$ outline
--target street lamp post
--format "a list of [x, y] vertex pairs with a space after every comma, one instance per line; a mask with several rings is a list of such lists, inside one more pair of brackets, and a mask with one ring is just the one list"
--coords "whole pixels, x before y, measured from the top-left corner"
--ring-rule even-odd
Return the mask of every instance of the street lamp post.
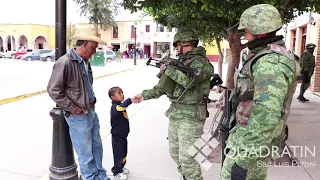
[[[51, 164], [49, 168], [50, 172], [49, 179], [52, 180], [78, 180], [77, 164], [75, 162], [72, 145], [69, 133], [69, 128], [64, 117], [63, 113], [62, 108], [57, 106], [50, 111], [50, 115], [53, 121], [53, 127], [52, 150], [52, 155]], [[56, 45], [55, 56], [57, 60], [59, 58], [66, 53], [66, 0], [56, 0], [55, 9], [55, 47]]]
[[134, 56], [134, 65], [136, 65], [136, 55], [137, 57], [136, 48], [137, 50], [136, 43], [137, 34], [136, 31], [136, 27], [134, 27], [135, 35], [135, 43]]

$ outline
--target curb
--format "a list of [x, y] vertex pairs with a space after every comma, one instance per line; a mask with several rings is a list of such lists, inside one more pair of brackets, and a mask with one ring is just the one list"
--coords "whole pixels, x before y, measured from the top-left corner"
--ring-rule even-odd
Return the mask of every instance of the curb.
[[[3, 99], [0, 99], [0, 106], [14, 102], [28, 98], [37, 96], [43, 94], [47, 93], [47, 90], [40, 90], [35, 92], [24, 94], [16, 96]], [[108, 74], [103, 75], [96, 77], [92, 78], [95, 80], [103, 78], [110, 76], [116, 75], [117, 74], [134, 70], [144, 67], [146, 66], [138, 66], [140, 67], [136, 67], [123, 70]]]
[[[320, 92], [313, 92], [309, 90], [308, 90], [310, 93], [316, 96], [320, 97]], [[298, 82], [297, 87], [301, 87], [301, 83], [299, 83]]]
[[320, 97], [320, 93], [318, 92], [312, 92], [312, 94], [317, 96]]

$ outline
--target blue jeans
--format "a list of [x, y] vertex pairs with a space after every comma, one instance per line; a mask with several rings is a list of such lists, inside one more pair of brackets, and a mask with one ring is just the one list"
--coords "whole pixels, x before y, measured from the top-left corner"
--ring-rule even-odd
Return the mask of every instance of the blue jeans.
[[88, 114], [76, 115], [72, 114], [67, 118], [66, 116], [65, 118], [69, 127], [69, 131], [72, 143], [75, 150], [77, 154], [80, 167], [81, 175], [84, 180], [107, 180], [108, 178], [106, 171], [102, 166], [103, 148], [101, 139], [99, 131], [100, 128], [99, 119], [94, 109], [90, 109]]

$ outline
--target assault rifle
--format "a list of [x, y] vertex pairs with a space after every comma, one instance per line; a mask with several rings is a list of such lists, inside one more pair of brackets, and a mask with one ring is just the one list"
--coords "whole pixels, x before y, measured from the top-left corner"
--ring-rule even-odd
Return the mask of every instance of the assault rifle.
[[229, 152], [229, 149], [226, 149], [226, 142], [229, 136], [229, 132], [230, 130], [234, 125], [235, 121], [232, 120], [234, 116], [233, 115], [233, 106], [234, 96], [231, 96], [230, 98], [231, 93], [231, 89], [230, 91], [227, 87], [219, 86], [224, 89], [224, 106], [223, 113], [221, 117], [221, 126], [216, 128], [219, 128], [220, 132], [220, 136], [221, 152], [222, 150], [221, 156], [222, 154], [221, 160], [221, 164], [222, 166], [227, 153]]
[[[212, 73], [208, 73], [202, 72], [202, 69], [195, 69], [185, 65], [182, 63], [177, 61], [177, 59], [169, 58], [168, 57], [158, 60], [159, 59], [154, 59], [150, 57], [146, 63], [147, 66], [153, 66], [159, 68], [164, 64], [168, 64], [172, 65], [175, 68], [185, 73], [193, 76], [193, 80], [188, 86], [185, 90], [186, 91], [192, 84], [195, 80], [196, 77], [200, 75], [206, 74], [211, 76], [210, 86], [210, 90], [211, 89], [215, 86], [222, 84], [223, 82], [219, 75], [217, 74]], [[159, 72], [157, 75], [158, 78], [160, 78], [162, 74], [162, 72]], [[155, 64], [150, 63], [155, 60]], [[185, 93], [184, 91], [182, 95]]]

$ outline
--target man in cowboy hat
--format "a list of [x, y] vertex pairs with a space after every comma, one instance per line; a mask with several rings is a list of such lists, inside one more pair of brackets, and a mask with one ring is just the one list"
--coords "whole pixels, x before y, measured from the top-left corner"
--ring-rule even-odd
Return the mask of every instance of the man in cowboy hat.
[[99, 119], [95, 111], [95, 107], [96, 99], [93, 91], [92, 82], [93, 84], [92, 70], [89, 61], [88, 61], [96, 51], [98, 44], [104, 44], [104, 42], [98, 37], [91, 35], [76, 35], [69, 38], [72, 40], [76, 40], [76, 48], [72, 49], [71, 52], [64, 55], [58, 59], [53, 67], [53, 71], [47, 87], [48, 93], [55, 103], [63, 109], [64, 115], [69, 128], [70, 137], [74, 148], [78, 156], [81, 174], [84, 180], [109, 180], [105, 170], [102, 166], [102, 158], [103, 152], [102, 143], [99, 132], [100, 127], [99, 123]]

